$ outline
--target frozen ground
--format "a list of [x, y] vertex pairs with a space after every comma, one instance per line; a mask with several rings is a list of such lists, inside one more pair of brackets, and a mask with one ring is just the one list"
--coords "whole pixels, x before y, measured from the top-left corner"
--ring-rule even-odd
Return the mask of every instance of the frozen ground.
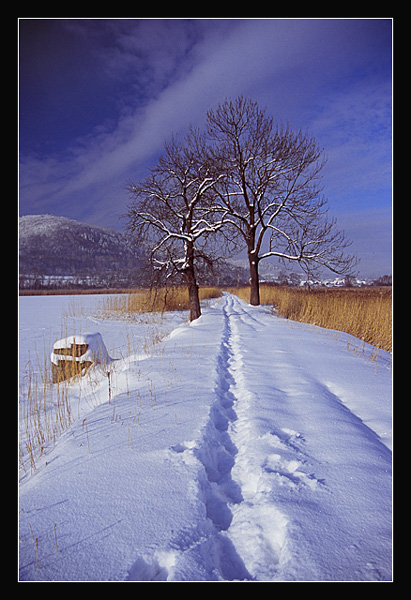
[[[107, 581], [391, 581], [391, 461], [391, 356], [382, 350], [373, 361], [373, 348], [348, 335], [281, 319], [264, 307], [252, 307], [228, 294], [219, 300], [212, 301], [200, 319], [188, 325], [185, 314], [171, 313], [163, 319], [128, 321], [103, 320], [98, 317], [98, 297], [25, 297], [20, 299], [20, 373], [24, 380], [28, 360], [38, 365], [57, 339], [80, 332], [100, 332], [111, 357], [119, 359], [110, 364], [110, 377], [98, 370], [69, 387], [73, 423], [37, 460], [35, 473], [22, 471], [19, 494], [20, 580]], [[153, 347], [149, 339], [163, 339]]]

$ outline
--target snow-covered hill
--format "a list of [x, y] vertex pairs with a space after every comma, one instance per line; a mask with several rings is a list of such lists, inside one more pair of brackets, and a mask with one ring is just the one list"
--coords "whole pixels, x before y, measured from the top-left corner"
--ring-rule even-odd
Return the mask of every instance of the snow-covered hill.
[[119, 269], [133, 269], [137, 271], [142, 268], [143, 258], [143, 253], [141, 249], [136, 247], [129, 235], [114, 230], [93, 226], [70, 219], [48, 215], [28, 215], [19, 218], [19, 249], [20, 273], [27, 274], [36, 271], [46, 275], [71, 276], [80, 273], [94, 273], [100, 271], [115, 271]]
[[[73, 423], [39, 458], [33, 475], [28, 466], [20, 484], [20, 580], [243, 581], [385, 581], [391, 579], [391, 446], [391, 355], [380, 350], [377, 361], [373, 348], [348, 335], [282, 319], [263, 307], [251, 307], [228, 293], [205, 308], [201, 318], [188, 325], [178, 313], [168, 313], [161, 322], [100, 320], [94, 297], [80, 297], [82, 317], [67, 317], [66, 331], [100, 332], [114, 361], [110, 373], [97, 370], [68, 387]], [[21, 379], [31, 355], [59, 337], [61, 314], [72, 301], [69, 297], [20, 297]], [[145, 338], [151, 328], [162, 328], [164, 339], [149, 351]]]
[[[20, 288], [32, 289], [52, 287], [99, 287], [114, 288], [144, 286], [149, 284], [151, 275], [147, 257], [143, 248], [137, 246], [133, 236], [110, 229], [93, 226], [63, 217], [47, 215], [28, 215], [19, 218], [19, 258]], [[247, 282], [248, 278], [247, 272], [237, 268], [227, 262], [221, 261], [214, 265], [211, 273], [198, 274], [198, 280], [203, 285], [232, 285]]]

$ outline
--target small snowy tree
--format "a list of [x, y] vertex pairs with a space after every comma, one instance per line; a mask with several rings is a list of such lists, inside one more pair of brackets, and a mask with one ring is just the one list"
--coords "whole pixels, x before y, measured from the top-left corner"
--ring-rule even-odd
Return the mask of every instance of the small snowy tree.
[[215, 247], [215, 241], [212, 236], [222, 228], [224, 211], [217, 212], [212, 208], [215, 195], [213, 188], [218, 178], [213, 175], [214, 170], [210, 165], [204, 138], [196, 130], [191, 129], [183, 144], [174, 140], [165, 146], [165, 152], [146, 179], [136, 184], [130, 182], [128, 189], [133, 200], [128, 209], [128, 229], [136, 233], [139, 241], [149, 249], [153, 269], [161, 274], [163, 282], [176, 274], [183, 277], [188, 288], [190, 307], [190, 321], [198, 318], [201, 314], [196, 273], [201, 262], [211, 264], [214, 258], [212, 252]]
[[215, 188], [219, 195], [221, 210], [226, 211], [225, 220], [243, 239], [247, 249], [250, 271], [250, 304], [256, 305], [260, 304], [258, 267], [260, 260], [269, 257], [277, 257], [286, 262], [295, 260], [307, 273], [316, 268], [326, 267], [337, 274], [348, 274], [356, 259], [343, 253], [349, 245], [343, 233], [337, 230], [335, 221], [327, 218], [326, 200], [321, 194], [321, 171], [325, 163], [322, 153], [314, 139], [300, 131], [295, 133], [288, 127], [274, 127], [272, 118], [253, 101], [240, 97], [235, 101], [227, 100], [207, 115], [208, 134], [214, 145], [214, 161], [223, 177], [219, 179]]

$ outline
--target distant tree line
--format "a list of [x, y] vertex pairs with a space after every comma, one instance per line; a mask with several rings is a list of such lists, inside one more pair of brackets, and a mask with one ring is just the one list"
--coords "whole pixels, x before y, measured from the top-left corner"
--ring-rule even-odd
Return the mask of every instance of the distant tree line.
[[91, 273], [84, 271], [69, 276], [61, 275], [48, 275], [34, 268], [30, 273], [19, 273], [19, 289], [24, 290], [71, 289], [116, 289], [138, 287], [143, 287], [148, 284], [149, 276], [143, 272], [131, 269], [127, 269], [112, 271], [103, 270]]
[[[38, 269], [32, 269], [29, 273], [19, 273], [19, 290], [55, 290], [114, 289], [128, 289], [152, 286], [152, 273], [151, 264], [144, 267], [133, 269], [120, 269], [113, 271], [102, 270], [92, 271], [82, 270], [73, 275], [49, 275]], [[247, 285], [248, 277], [246, 269], [227, 264], [223, 261], [208, 269], [204, 269], [199, 276], [199, 284], [203, 286], [214, 286], [218, 287]], [[184, 284], [184, 280], [181, 276], [173, 281], [174, 286]]]
[[373, 286], [392, 286], [392, 275], [384, 275], [374, 280], [372, 283]]

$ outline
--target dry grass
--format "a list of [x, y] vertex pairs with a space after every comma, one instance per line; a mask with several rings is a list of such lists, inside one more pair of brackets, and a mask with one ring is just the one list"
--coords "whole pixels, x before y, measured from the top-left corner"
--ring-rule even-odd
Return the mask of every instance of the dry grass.
[[[386, 351], [392, 352], [392, 288], [377, 288], [373, 287], [361, 288], [324, 288], [311, 290], [276, 286], [260, 285], [261, 304], [270, 304], [283, 316], [288, 319], [317, 325], [326, 328], [345, 332]], [[230, 291], [245, 300], [249, 301], [249, 287], [244, 288], [235, 288]]]
[[[28, 360], [19, 377], [19, 400], [20, 432], [19, 451], [21, 468], [26, 473], [29, 465], [31, 474], [36, 470], [36, 463], [48, 446], [53, 446], [59, 436], [70, 427], [76, 416], [70, 397], [70, 393], [73, 383], [77, 384], [76, 391], [79, 403], [83, 385], [92, 387], [92, 373], [87, 373], [83, 378], [81, 373], [73, 372], [72, 379], [53, 381], [53, 365], [50, 360], [50, 354], [54, 340], [44, 341], [43, 353], [37, 351], [37, 346], [33, 353], [28, 352]], [[62, 314], [60, 339], [68, 336], [67, 314]], [[78, 304], [69, 306], [69, 312], [76, 316], [85, 314], [83, 308]], [[104, 363], [99, 366], [101, 371], [106, 373], [109, 369], [109, 365]]]
[[[145, 313], [150, 312], [155, 312], [160, 313], [179, 310], [189, 310], [189, 300], [187, 288], [182, 286], [176, 286], [167, 288], [136, 290], [132, 293], [121, 295], [115, 295], [104, 298], [102, 305], [102, 313], [106, 315], [113, 316]], [[200, 301], [221, 296], [221, 289], [213, 287], [205, 287], [199, 289]]]
[[21, 434], [20, 448], [21, 464], [25, 471], [23, 456], [27, 455], [30, 460], [30, 466], [32, 473], [35, 469], [36, 459], [43, 454], [43, 450], [48, 443], [55, 440], [60, 434], [70, 426], [72, 419], [71, 407], [69, 403], [67, 382], [52, 385], [52, 377], [45, 360], [43, 369], [39, 371], [38, 367], [29, 360], [26, 366], [25, 373], [20, 382], [20, 412], [22, 416], [20, 436]]
[[[74, 420], [80, 417], [80, 402], [84, 388], [86, 392], [85, 402], [90, 409], [98, 405], [99, 401], [93, 390], [98, 386], [102, 376], [111, 374], [109, 363], [99, 363], [95, 371], [90, 370], [85, 373], [73, 372], [73, 376], [69, 379], [54, 381], [53, 376], [52, 365], [46, 352], [42, 361], [37, 354], [33, 362], [31, 359], [26, 363], [24, 371], [20, 376], [19, 404], [20, 422], [20, 437], [19, 444], [20, 466], [25, 474], [28, 470], [28, 465], [32, 474], [36, 469], [36, 464], [38, 460], [48, 448], [53, 446], [62, 433], [69, 429]], [[110, 403], [110, 379], [109, 382], [109, 394], [108, 399]], [[77, 400], [77, 407], [72, 405]]]
[[[52, 366], [49, 358], [51, 349], [45, 345], [42, 356], [35, 352], [35, 357], [30, 357], [20, 378], [20, 438], [19, 449], [21, 469], [25, 472], [34, 472], [38, 460], [49, 446], [53, 446], [59, 436], [68, 429], [76, 418], [80, 418], [80, 402], [83, 388], [86, 392], [86, 402], [89, 407], [97, 406], [99, 402], [93, 391], [103, 376], [108, 374], [108, 403], [112, 401], [110, 373], [109, 364], [98, 365], [98, 371], [91, 369], [82, 377], [78, 372], [70, 379], [53, 383]], [[127, 357], [143, 352], [149, 355], [154, 355], [156, 346], [163, 336], [161, 329], [162, 313], [167, 311], [188, 309], [188, 293], [184, 287], [157, 290], [152, 292], [148, 290], [137, 290], [132, 293], [111, 295], [103, 299], [100, 310], [101, 316], [116, 318], [126, 318], [133, 314], [143, 314], [144, 323], [150, 325], [143, 343], [141, 347], [136, 348], [127, 330]], [[87, 312], [76, 298], [70, 302], [66, 313], [62, 315], [61, 338], [67, 337], [67, 317], [87, 316]], [[200, 299], [219, 297], [222, 291], [217, 288], [202, 288], [200, 292]], [[153, 382], [149, 381], [148, 393], [151, 407], [158, 402]], [[87, 435], [87, 423], [84, 419], [83, 424]], [[113, 399], [113, 419], [116, 408]], [[71, 404], [77, 400], [77, 408]], [[90, 448], [87, 438], [89, 453]]]

